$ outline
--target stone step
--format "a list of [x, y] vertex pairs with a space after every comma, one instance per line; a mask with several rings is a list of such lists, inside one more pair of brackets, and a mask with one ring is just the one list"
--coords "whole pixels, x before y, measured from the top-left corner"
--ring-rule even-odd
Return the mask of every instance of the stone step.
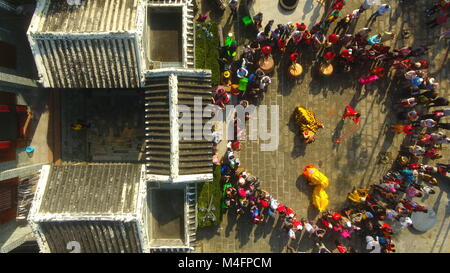
[[147, 120], [146, 119], [145, 124], [150, 124], [149, 120], [147, 119], [169, 119], [169, 117], [170, 117], [168, 113], [163, 113], [157, 112], [149, 114], [146, 114], [152, 110], [148, 109], [146, 109], [146, 113], [145, 117]]
[[150, 138], [151, 143], [157, 145], [168, 143], [169, 143], [170, 145], [171, 141], [170, 137], [166, 138], [156, 138], [151, 136], [147, 136], [147, 133], [146, 136], [149, 140]]
[[165, 116], [169, 117], [169, 109], [167, 108], [161, 108], [151, 107], [147, 107], [145, 110], [145, 118], [151, 118], [152, 115], [160, 114], [161, 115], [167, 115]]
[[156, 125], [148, 125], [147, 127], [146, 125], [146, 130], [151, 131], [170, 131], [170, 128], [166, 126]]
[[183, 88], [179, 90], [179, 96], [187, 94], [192, 94], [190, 95], [196, 96], [201, 95], [202, 97], [207, 96], [210, 100], [210, 98], [212, 95], [212, 93], [210, 89], [206, 89], [188, 88]]
[[181, 168], [180, 166], [179, 174], [182, 175], [200, 174], [207, 174], [212, 172], [212, 164], [211, 162], [211, 166], [200, 168]]
[[147, 90], [145, 91], [146, 99], [149, 98], [151, 98], [151, 96], [155, 95], [168, 94], [169, 90], [168, 86], [167, 88], [156, 88], [151, 90]]
[[[148, 121], [148, 125], [152, 125], [157, 124], [160, 126], [163, 125], [170, 126], [170, 120], [166, 119], [168, 120], [162, 120], [148, 119], [150, 120], [146, 120]], [[148, 129], [146, 127], [146, 130], [151, 130], [150, 128]]]
[[148, 107], [150, 107], [157, 106], [155, 107], [162, 106], [168, 106], [168, 101], [150, 101], [147, 103], [149, 103]]
[[167, 158], [171, 156], [170, 150], [153, 150], [149, 148], [146, 147], [146, 156], [161, 158]]
[[145, 146], [148, 147], [149, 150], [155, 152], [157, 150], [165, 151], [169, 151], [170, 153], [170, 146], [164, 145], [160, 145], [151, 143]]
[[149, 164], [146, 168], [146, 173], [149, 174], [164, 175], [168, 175], [168, 170], [170, 173], [170, 169], [165, 169], [150, 167], [150, 165]]
[[149, 80], [148, 78], [148, 84], [146, 84], [146, 90], [159, 89], [166, 88], [167, 90], [169, 86], [167, 78], [165, 78], [165, 81], [160, 80], [156, 81], [156, 80], [153, 81], [151, 77]]
[[171, 135], [169, 131], [164, 132], [158, 131], [153, 131], [149, 130], [149, 132], [147, 134], [151, 137], [170, 137], [170, 135]]

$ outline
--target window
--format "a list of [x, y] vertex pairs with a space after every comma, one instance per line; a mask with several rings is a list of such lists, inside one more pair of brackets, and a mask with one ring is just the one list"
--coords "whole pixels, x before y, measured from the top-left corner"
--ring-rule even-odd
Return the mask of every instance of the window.
[[15, 70], [16, 68], [16, 48], [14, 45], [1, 41], [0, 42], [0, 53], [1, 51], [0, 58], [0, 67], [3, 67]]

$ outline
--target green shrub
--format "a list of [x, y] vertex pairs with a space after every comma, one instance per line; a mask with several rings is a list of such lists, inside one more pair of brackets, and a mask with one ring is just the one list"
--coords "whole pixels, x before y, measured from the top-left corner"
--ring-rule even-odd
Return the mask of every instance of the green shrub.
[[[213, 166], [213, 181], [209, 182], [202, 183], [198, 185], [198, 191], [197, 206], [199, 210], [197, 215], [198, 221], [198, 227], [205, 227], [217, 225], [221, 224], [222, 216], [222, 207], [221, 209], [222, 198], [223, 190], [222, 192], [221, 173], [221, 166]], [[207, 220], [203, 223], [203, 217], [205, 216], [206, 212], [200, 210], [201, 207], [207, 209], [211, 200], [211, 196], [213, 196], [213, 204], [215, 208], [214, 214], [216, 217], [216, 221]]]
[[[219, 84], [220, 72], [220, 65], [218, 61], [219, 55], [220, 40], [218, 34], [218, 24], [215, 22], [210, 22], [208, 23], [196, 23], [195, 38], [195, 56], [196, 60], [195, 63], [195, 67], [199, 69], [210, 69], [212, 72], [212, 85], [215, 86]], [[202, 28], [207, 28], [211, 34], [212, 32], [213, 37], [207, 37], [206, 32]]]

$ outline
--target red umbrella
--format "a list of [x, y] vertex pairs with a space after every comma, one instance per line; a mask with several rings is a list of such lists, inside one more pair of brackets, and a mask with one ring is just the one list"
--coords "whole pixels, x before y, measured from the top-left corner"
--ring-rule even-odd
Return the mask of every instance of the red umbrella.
[[262, 49], [263, 54], [266, 54], [267, 55], [271, 53], [272, 49], [272, 47], [268, 46], [264, 46]]

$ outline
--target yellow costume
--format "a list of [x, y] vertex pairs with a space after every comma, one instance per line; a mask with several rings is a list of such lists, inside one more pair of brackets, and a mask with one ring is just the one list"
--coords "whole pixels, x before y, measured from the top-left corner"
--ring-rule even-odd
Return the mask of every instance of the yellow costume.
[[323, 127], [322, 123], [316, 121], [314, 113], [302, 107], [296, 107], [294, 113], [294, 117], [295, 121], [300, 128], [300, 130], [301, 130], [306, 143], [310, 143], [315, 141], [315, 134], [317, 133], [318, 129]]
[[356, 203], [360, 203], [365, 201], [368, 195], [368, 190], [364, 189], [357, 189], [359, 190], [354, 190], [354, 191], [348, 194], [348, 199]]
[[329, 203], [328, 196], [324, 189], [328, 186], [329, 182], [328, 178], [316, 168], [310, 164], [304, 167], [302, 174], [307, 180], [309, 185], [314, 186], [312, 197], [312, 204], [321, 212], [325, 210]]

